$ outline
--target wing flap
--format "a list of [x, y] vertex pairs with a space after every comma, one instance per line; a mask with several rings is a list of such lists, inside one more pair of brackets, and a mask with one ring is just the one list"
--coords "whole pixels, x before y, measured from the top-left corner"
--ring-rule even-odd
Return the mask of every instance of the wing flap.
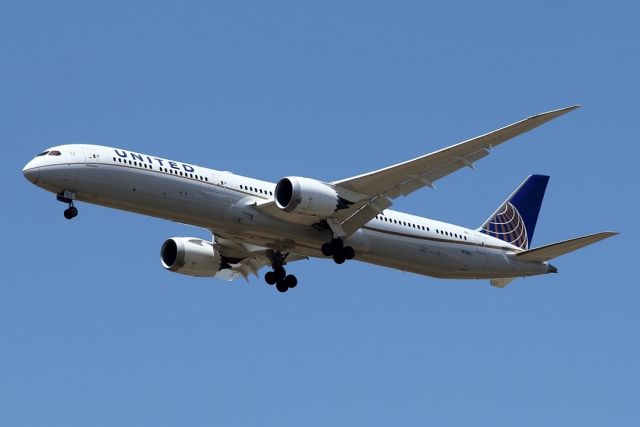
[[618, 234], [617, 232], [601, 232], [564, 241], [548, 245], [525, 251], [516, 254], [517, 259], [525, 261], [543, 262], [574, 251], [595, 243]]

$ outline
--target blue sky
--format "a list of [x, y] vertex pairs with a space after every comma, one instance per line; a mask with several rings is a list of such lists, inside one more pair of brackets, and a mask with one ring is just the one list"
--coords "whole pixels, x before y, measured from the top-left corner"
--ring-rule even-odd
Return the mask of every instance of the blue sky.
[[[214, 425], [637, 425], [640, 421], [638, 279], [633, 256], [637, 222], [639, 53], [639, 2], [348, 2], [61, 2], [5, 1], [0, 4], [0, 135], [3, 152], [4, 207], [3, 271], [0, 287], [0, 424], [13, 426]], [[161, 269], [158, 253], [164, 238], [208, 234], [195, 228], [84, 204], [74, 222], [62, 218], [63, 205], [22, 178], [21, 167], [40, 150], [56, 144], [85, 142], [117, 146], [269, 180], [297, 174], [331, 181], [401, 161], [488, 131], [536, 113], [577, 103], [585, 107], [502, 146], [471, 170], [462, 171], [441, 181], [436, 192], [426, 189], [396, 203], [395, 208], [474, 228], [530, 173], [550, 174], [551, 179], [536, 231], [534, 246], [602, 230], [619, 230], [622, 235], [555, 261], [561, 274], [516, 281], [506, 289], [493, 289], [484, 281], [444, 281], [353, 262], [338, 266], [322, 259], [291, 265], [301, 284], [284, 296], [259, 280], [229, 283], [183, 277]]]

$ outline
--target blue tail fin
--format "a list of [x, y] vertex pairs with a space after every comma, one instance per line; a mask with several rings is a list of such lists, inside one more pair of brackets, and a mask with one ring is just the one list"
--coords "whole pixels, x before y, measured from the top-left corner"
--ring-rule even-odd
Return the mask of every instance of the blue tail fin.
[[495, 237], [524, 249], [528, 249], [531, 243], [542, 202], [549, 178], [549, 176], [541, 175], [530, 175], [481, 227], [479, 231], [485, 234]]

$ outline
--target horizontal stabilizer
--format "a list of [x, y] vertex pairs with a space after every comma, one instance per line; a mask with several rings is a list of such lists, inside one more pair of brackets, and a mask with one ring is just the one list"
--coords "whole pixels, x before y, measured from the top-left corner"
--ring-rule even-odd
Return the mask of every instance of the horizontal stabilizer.
[[528, 261], [543, 262], [571, 252], [615, 235], [619, 233], [613, 232], [602, 232], [556, 243], [521, 252], [516, 255], [519, 260]]

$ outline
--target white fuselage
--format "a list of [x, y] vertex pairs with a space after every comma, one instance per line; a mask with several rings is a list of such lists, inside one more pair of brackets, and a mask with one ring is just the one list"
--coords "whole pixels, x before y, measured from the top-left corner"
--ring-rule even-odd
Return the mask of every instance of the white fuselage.
[[[93, 145], [66, 145], [49, 149], [62, 152], [59, 156], [38, 156], [26, 165], [23, 172], [31, 182], [56, 194], [66, 191], [73, 192], [78, 200], [202, 227], [228, 240], [313, 257], [324, 258], [320, 250], [322, 244], [331, 239], [330, 231], [300, 223], [280, 219], [263, 213], [252, 206], [273, 197], [275, 184], [233, 174], [120, 149]], [[521, 249], [475, 230], [387, 209], [349, 237], [345, 242], [355, 249], [357, 260], [419, 274], [443, 278], [461, 278], [470, 279], [518, 277], [548, 273], [550, 269], [547, 263], [517, 261], [513, 255]]]

